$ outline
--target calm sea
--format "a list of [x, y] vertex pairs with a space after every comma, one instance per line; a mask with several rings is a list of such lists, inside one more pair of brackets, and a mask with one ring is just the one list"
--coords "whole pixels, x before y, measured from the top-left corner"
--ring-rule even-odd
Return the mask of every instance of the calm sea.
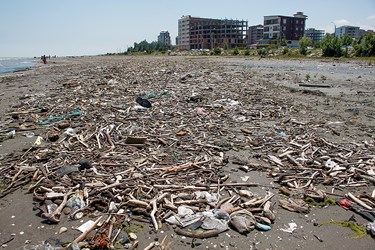
[[0, 57], [0, 74], [1, 74], [20, 71], [28, 69], [34, 67], [38, 64], [40, 63], [40, 59], [34, 58], [24, 58], [16, 57], [18, 58], [12, 57]]

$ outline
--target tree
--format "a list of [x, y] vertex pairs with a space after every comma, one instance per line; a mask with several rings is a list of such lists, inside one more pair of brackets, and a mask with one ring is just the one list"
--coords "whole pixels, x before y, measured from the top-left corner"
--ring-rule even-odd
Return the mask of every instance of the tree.
[[331, 34], [326, 34], [321, 43], [322, 53], [323, 51], [323, 56], [330, 57], [339, 57], [343, 55], [342, 51], [341, 46], [342, 48], [342, 43], [340, 38], [335, 36]]
[[149, 43], [145, 40], [141, 41], [143, 42], [138, 43], [134, 42], [134, 47], [130, 47], [128, 48], [128, 52], [145, 52], [149, 54], [156, 51], [161, 52], [165, 52], [169, 49], [172, 49], [172, 46], [169, 46], [163, 43], [154, 41], [150, 43]]
[[375, 35], [373, 32], [369, 32], [365, 35], [360, 37], [357, 44], [355, 44], [354, 49], [355, 47], [355, 52], [357, 56], [375, 56]]
[[307, 54], [307, 50], [308, 46], [312, 46], [313, 42], [311, 38], [309, 37], [304, 37], [306, 36], [302, 37], [299, 41], [300, 48], [300, 52], [302, 55], [306, 55]]
[[341, 40], [342, 44], [345, 48], [345, 56], [348, 56], [348, 46], [352, 45], [353, 41], [353, 39], [349, 36], [346, 34], [345, 35], [341, 37]]

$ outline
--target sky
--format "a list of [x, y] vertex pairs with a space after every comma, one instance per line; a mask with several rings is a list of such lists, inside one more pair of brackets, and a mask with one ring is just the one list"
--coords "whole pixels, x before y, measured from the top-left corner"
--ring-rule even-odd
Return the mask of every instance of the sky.
[[283, 1], [279, 0], [254, 1], [248, 0], [225, 1], [221, 0], [140, 0], [65, 0], [61, 1], [53, 0], [0, 0], [0, 57], [31, 57], [45, 55], [65, 56], [94, 55], [109, 53], [117, 53], [125, 51], [136, 42], [145, 40], [149, 42], [156, 41], [160, 31], [165, 30], [170, 32], [173, 45], [178, 31], [178, 20], [183, 15], [189, 15], [197, 17], [239, 19], [248, 20], [249, 26], [263, 23], [263, 17], [269, 15], [280, 15], [291, 16], [300, 10], [308, 17], [306, 28], [322, 29], [328, 32], [333, 32], [334, 26], [351, 25], [359, 26], [363, 29], [370, 29], [375, 30], [375, 0], [316, 0], [312, 1], [290, 0]]

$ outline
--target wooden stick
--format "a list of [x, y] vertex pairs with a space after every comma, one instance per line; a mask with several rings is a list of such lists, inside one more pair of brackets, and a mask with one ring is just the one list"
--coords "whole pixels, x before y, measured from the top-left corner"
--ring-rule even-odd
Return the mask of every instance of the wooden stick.
[[365, 208], [369, 210], [372, 210], [373, 208], [362, 201], [349, 192], [347, 195], [348, 197], [358, 204]]
[[153, 247], [158, 245], [158, 242], [151, 242], [149, 245], [144, 248], [144, 250], [151, 250]]
[[52, 213], [51, 214], [47, 213], [43, 213], [42, 216], [42, 217], [47, 219], [51, 221], [52, 222], [57, 222], [61, 221], [57, 218], [56, 219], [56, 215], [60, 215], [67, 202], [67, 199], [71, 192], [69, 192], [65, 194], [62, 202], [56, 210]]
[[150, 216], [154, 225], [156, 231], [157, 231], [159, 227], [158, 228], [158, 224], [155, 217], [155, 212], [156, 214], [157, 208], [156, 199], [154, 199], [149, 203], [151, 204], [153, 208], [150, 214]]
[[135, 250], [138, 246], [139, 242], [137, 241], [136, 241], [132, 244], [133, 245], [129, 247], [129, 250]]

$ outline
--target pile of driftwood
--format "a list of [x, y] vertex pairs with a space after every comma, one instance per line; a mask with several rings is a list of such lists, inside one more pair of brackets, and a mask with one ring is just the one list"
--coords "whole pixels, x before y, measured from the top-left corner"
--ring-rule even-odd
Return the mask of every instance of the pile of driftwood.
[[[334, 195], [337, 189], [371, 185], [375, 180], [375, 168], [374, 141], [339, 145], [330, 142], [321, 136], [322, 132], [339, 134], [335, 127], [312, 116], [307, 120], [297, 120], [299, 113], [288, 100], [278, 98], [267, 91], [267, 84], [254, 86], [251, 81], [253, 72], [234, 72], [197, 63], [179, 64], [154, 58], [158, 62], [137, 59], [130, 64], [117, 64], [93, 67], [80, 71], [76, 77], [65, 76], [55, 80], [56, 87], [48, 96], [42, 95], [28, 96], [8, 114], [9, 118], [8, 126], [21, 133], [37, 129], [42, 129], [34, 144], [20, 155], [2, 160], [0, 171], [3, 184], [2, 197], [22, 186], [40, 203], [37, 207], [42, 217], [51, 222], [58, 224], [63, 213], [73, 219], [79, 219], [85, 216], [95, 216], [96, 220], [75, 242], [86, 240], [92, 245], [106, 247], [113, 245], [122, 233], [121, 229], [133, 221], [149, 223], [155, 232], [165, 224], [173, 224], [176, 233], [195, 238], [203, 238], [215, 236], [231, 227], [242, 233], [248, 232], [255, 228], [267, 231], [275, 219], [274, 208], [271, 202], [274, 187], [281, 187], [281, 192], [291, 197], [279, 201], [281, 206], [291, 211], [308, 212], [310, 208], [307, 197], [316, 202], [325, 202], [328, 193]], [[254, 197], [249, 188], [260, 185], [255, 182], [234, 182], [224, 170], [227, 164], [237, 164], [242, 171], [266, 171], [280, 185], [267, 187], [271, 191], [262, 197]], [[368, 209], [375, 208], [374, 193], [357, 197], [349, 193], [348, 198]], [[227, 153], [231, 151], [248, 150], [254, 157], [250, 159], [231, 159]], [[333, 188], [330, 192], [322, 191], [320, 185], [327, 185]], [[131, 249], [137, 246], [136, 237], [132, 237]], [[100, 226], [95, 234], [88, 238], [89, 232]], [[151, 102], [144, 106], [142, 99]], [[150, 249], [157, 243], [151, 242]]]

